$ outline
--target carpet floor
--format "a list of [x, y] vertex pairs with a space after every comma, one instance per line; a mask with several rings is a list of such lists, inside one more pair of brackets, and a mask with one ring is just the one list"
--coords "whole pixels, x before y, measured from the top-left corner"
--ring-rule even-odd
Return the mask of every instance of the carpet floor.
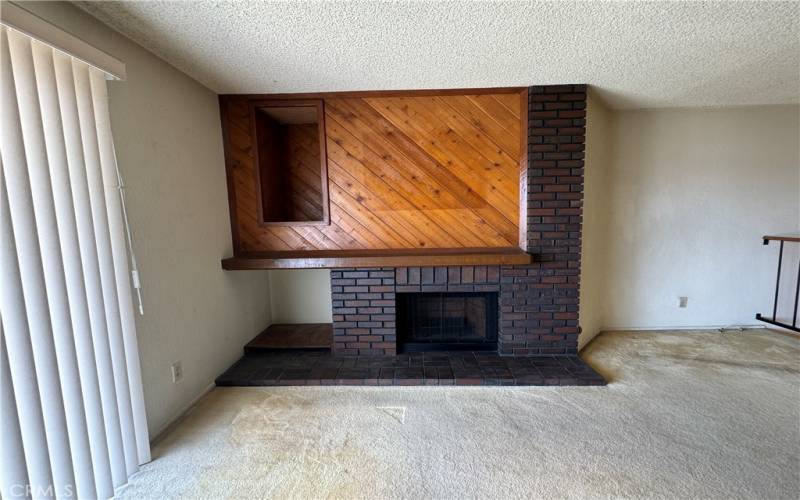
[[724, 331], [605, 332], [583, 351], [581, 356], [610, 382], [606, 387], [283, 387], [215, 388], [153, 447], [154, 461], [144, 466], [118, 494], [120, 498], [558, 498], [798, 498], [800, 484], [800, 338], [768, 330]]

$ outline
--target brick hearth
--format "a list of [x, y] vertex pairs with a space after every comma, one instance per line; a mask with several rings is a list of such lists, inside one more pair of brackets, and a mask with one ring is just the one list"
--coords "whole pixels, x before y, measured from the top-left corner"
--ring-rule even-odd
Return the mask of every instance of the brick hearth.
[[296, 352], [249, 354], [240, 360], [217, 379], [216, 384], [220, 386], [336, 385], [579, 385], [605, 385], [604, 379], [576, 356], [502, 357], [495, 353], [479, 352], [445, 352], [401, 354], [390, 357], [360, 356], [350, 357], [336, 356], [323, 352]]

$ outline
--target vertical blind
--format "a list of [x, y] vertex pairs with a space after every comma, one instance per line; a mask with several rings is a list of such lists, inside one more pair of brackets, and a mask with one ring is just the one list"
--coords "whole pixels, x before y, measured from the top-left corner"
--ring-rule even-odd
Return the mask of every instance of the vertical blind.
[[108, 498], [150, 457], [134, 319], [128, 259], [116, 161], [110, 127], [105, 73], [56, 49], [3, 25], [0, 30], [0, 115], [0, 369], [2, 440], [0, 444], [0, 493], [3, 498], [36, 497]]

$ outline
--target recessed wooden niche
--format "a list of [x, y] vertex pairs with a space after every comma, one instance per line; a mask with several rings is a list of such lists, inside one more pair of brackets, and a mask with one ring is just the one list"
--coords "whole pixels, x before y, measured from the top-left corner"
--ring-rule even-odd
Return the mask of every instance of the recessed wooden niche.
[[251, 107], [253, 142], [255, 146], [257, 200], [260, 225], [328, 225], [329, 220], [327, 166], [324, 125], [323, 101], [319, 99], [306, 100], [270, 100], [253, 102]]

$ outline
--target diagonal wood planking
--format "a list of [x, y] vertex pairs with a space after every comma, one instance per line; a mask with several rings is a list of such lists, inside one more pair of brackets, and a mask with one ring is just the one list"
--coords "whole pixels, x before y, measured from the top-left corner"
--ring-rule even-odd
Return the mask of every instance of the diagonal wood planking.
[[[235, 223], [240, 251], [432, 248], [518, 247], [519, 228], [519, 185], [521, 145], [520, 94], [434, 95], [386, 97], [328, 97], [324, 99], [331, 225], [259, 226], [255, 167], [247, 96], [226, 96], [221, 102], [226, 123], [227, 159], [235, 203]], [[313, 216], [320, 213], [318, 158], [313, 129], [297, 129], [290, 136], [296, 164], [292, 165], [290, 189], [305, 196], [295, 196], [293, 210]]]

